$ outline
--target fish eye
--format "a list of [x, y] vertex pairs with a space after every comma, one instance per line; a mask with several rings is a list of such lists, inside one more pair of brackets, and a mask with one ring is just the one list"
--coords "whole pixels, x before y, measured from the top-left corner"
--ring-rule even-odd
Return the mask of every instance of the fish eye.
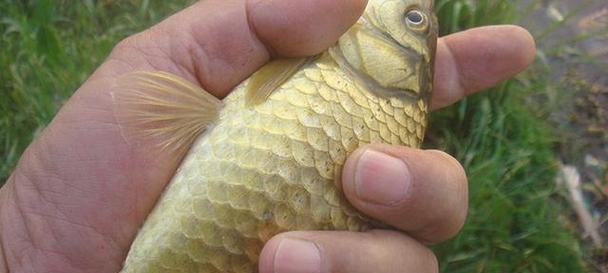
[[418, 10], [414, 9], [408, 11], [405, 16], [406, 21], [408, 26], [413, 29], [419, 31], [424, 31], [426, 28], [426, 18], [425, 14]]
[[409, 23], [416, 25], [421, 24], [423, 21], [424, 20], [423, 15], [420, 11], [414, 10], [412, 10], [407, 13], [406, 17]]

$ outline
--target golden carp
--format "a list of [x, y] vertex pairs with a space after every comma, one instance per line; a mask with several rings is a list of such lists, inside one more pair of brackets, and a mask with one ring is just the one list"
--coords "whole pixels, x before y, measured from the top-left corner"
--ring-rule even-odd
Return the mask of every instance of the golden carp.
[[423, 138], [427, 121], [428, 105], [433, 79], [433, 66], [437, 35], [436, 19], [432, 13], [432, 0], [370, 0], [360, 20], [342, 36], [336, 44], [323, 53], [311, 58], [276, 60], [263, 67], [221, 101], [189, 82], [171, 74], [160, 72], [136, 72], [123, 76], [118, 83], [119, 92], [114, 93], [114, 100], [118, 105], [116, 115], [127, 139], [135, 136], [158, 138], [164, 148], [187, 152], [179, 168], [132, 244], [122, 272], [219, 272], [250, 273], [257, 272], [257, 260], [264, 243], [278, 233], [290, 230], [340, 230], [361, 231], [380, 225], [353, 209], [336, 186], [340, 179], [342, 166], [348, 155], [360, 146], [370, 143], [385, 143], [418, 147]]

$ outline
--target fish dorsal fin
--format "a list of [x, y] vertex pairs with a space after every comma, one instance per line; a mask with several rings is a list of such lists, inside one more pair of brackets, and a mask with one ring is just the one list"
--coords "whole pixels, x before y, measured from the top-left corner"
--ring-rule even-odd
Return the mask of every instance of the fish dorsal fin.
[[277, 89], [303, 67], [313, 61], [316, 57], [310, 57], [306, 58], [290, 58], [273, 60], [261, 68], [252, 75], [246, 87], [246, 93], [245, 98], [246, 106], [255, 106], [265, 102], [268, 97]]
[[128, 142], [151, 142], [160, 146], [161, 150], [168, 150], [181, 153], [187, 151], [196, 138], [213, 122], [217, 119], [219, 111], [223, 104], [220, 100], [201, 88], [188, 81], [170, 73], [155, 71], [153, 72], [133, 72], [119, 78], [112, 92], [112, 97], [114, 101], [114, 113], [121, 128], [121, 132]]

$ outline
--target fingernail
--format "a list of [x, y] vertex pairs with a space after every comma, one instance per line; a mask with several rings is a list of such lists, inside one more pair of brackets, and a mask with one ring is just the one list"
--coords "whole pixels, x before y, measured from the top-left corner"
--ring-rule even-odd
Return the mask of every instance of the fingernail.
[[410, 173], [407, 165], [401, 160], [395, 157], [374, 150], [366, 149], [360, 157], [356, 166], [354, 181], [356, 194], [363, 200], [372, 203], [389, 206], [397, 203], [404, 199], [410, 186]]
[[308, 241], [296, 239], [285, 238], [280, 242], [274, 257], [274, 273], [321, 273], [321, 259], [319, 250], [315, 244]]

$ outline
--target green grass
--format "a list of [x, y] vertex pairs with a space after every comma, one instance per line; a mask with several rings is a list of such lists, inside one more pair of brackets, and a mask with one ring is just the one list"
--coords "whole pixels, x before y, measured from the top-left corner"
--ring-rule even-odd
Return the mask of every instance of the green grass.
[[484, 94], [476, 95], [455, 106], [438, 113], [433, 119], [433, 137], [439, 139], [435, 144], [455, 155], [464, 165], [469, 177], [470, 187], [470, 207], [468, 220], [461, 234], [453, 240], [437, 248], [444, 272], [584, 272], [581, 261], [582, 253], [574, 233], [563, 227], [560, 221], [560, 205], [551, 198], [558, 194], [554, 186], [556, 169], [552, 147], [554, 143], [548, 127], [539, 116], [529, 110], [529, 106], [522, 103], [534, 92], [532, 88], [515, 81], [510, 81]]
[[[437, 247], [443, 272], [585, 272], [580, 244], [574, 232], [564, 227], [560, 213], [562, 206], [557, 200], [560, 194], [554, 183], [557, 168], [553, 149], [557, 141], [554, 137], [554, 130], [546, 121], [555, 103], [547, 103], [548, 68], [539, 62], [522, 75], [488, 91], [468, 98], [457, 104], [434, 115], [432, 119], [429, 145], [449, 151], [461, 161], [467, 171], [470, 185], [470, 207], [468, 220], [461, 234], [449, 242]], [[517, 22], [523, 14], [516, 12], [517, 1], [474, 1], [448, 0], [437, 2], [439, 20], [443, 23], [441, 32], [445, 34], [479, 25]], [[532, 1], [529, 8], [538, 1]]]
[[0, 181], [5, 181], [22, 152], [31, 141], [34, 136], [42, 130], [65, 101], [104, 59], [117, 42], [128, 35], [140, 31], [186, 5], [193, 0], [167, 1], [114, 1], [110, 0], [98, 1], [63, 1], [45, 0], [23, 1], [0, 0], [0, 100]]
[[[552, 197], [558, 195], [553, 183], [556, 170], [553, 151], [554, 140], [552, 130], [545, 121], [548, 109], [532, 110], [530, 100], [541, 97], [547, 83], [542, 65], [537, 65], [535, 69], [490, 91], [464, 100], [458, 104], [434, 114], [427, 145], [444, 149], [457, 157], [466, 168], [470, 181], [470, 214], [462, 233], [451, 241], [436, 247], [443, 272], [583, 272], [582, 253], [575, 235], [560, 223], [560, 205]], [[101, 62], [116, 42], [130, 34], [143, 29], [191, 1], [183, 0], [167, 4], [163, 1], [88, 1], [76, 2], [43, 0], [37, 1], [22, 1], [0, 0], [0, 42], [2, 49], [0, 53], [0, 90], [2, 97], [0, 103], [0, 182], [5, 180], [22, 152], [35, 135], [48, 123], [61, 105]], [[458, 0], [436, 0], [442, 35], [478, 25], [518, 21], [515, 5], [517, 1], [485, 0], [474, 1]]]

